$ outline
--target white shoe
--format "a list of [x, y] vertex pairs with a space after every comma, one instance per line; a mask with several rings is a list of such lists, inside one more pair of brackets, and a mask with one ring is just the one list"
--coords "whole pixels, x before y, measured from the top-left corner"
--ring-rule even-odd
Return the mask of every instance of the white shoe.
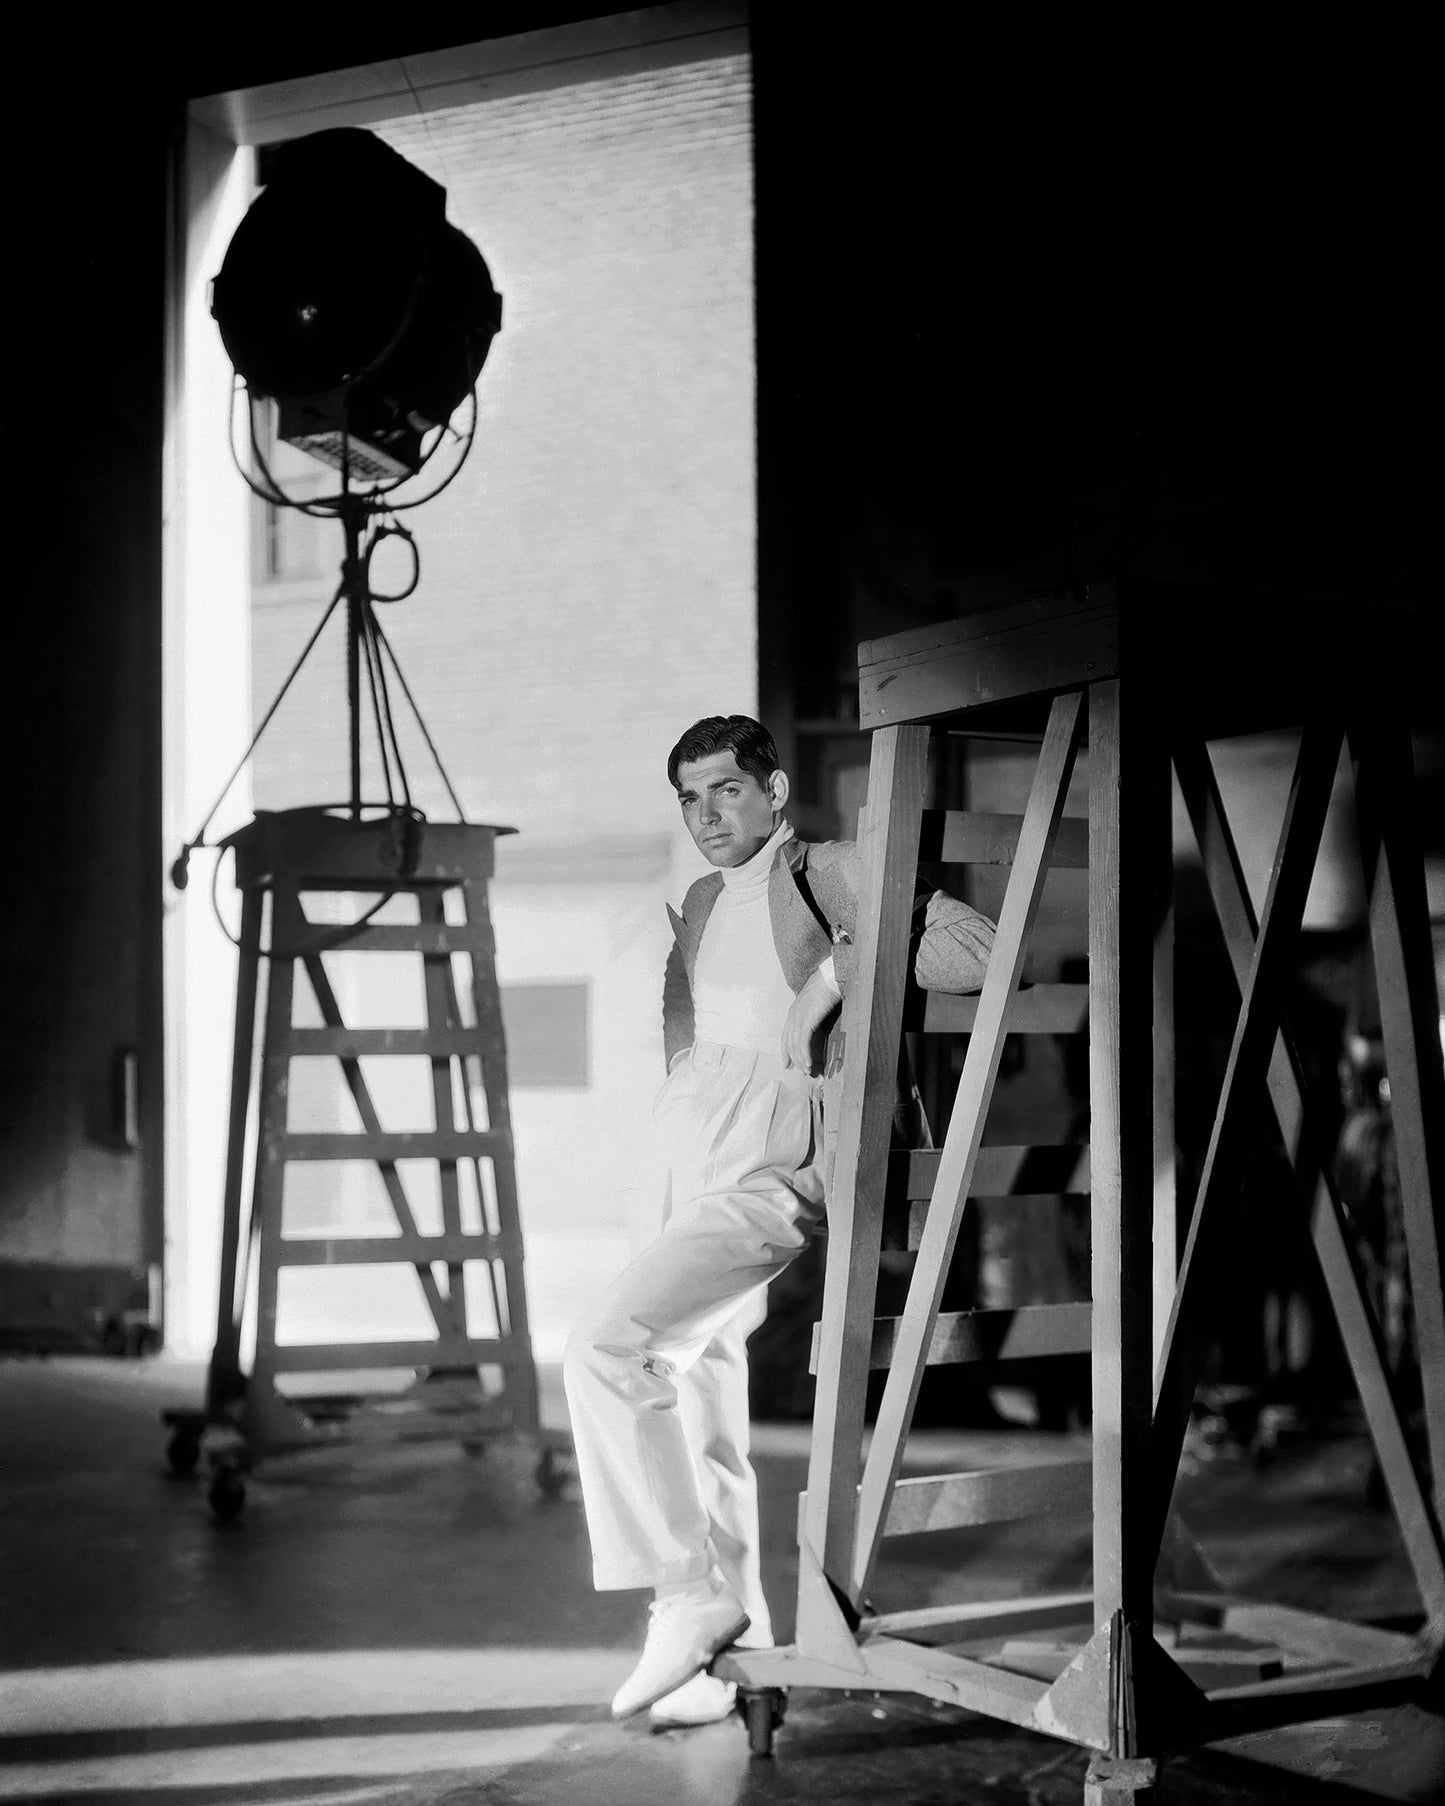
[[668, 1593], [652, 1602], [647, 1639], [639, 1663], [612, 1700], [612, 1715], [623, 1718], [644, 1709], [675, 1691], [709, 1665], [710, 1661], [747, 1629], [750, 1621], [736, 1597], [724, 1587], [704, 1580], [695, 1585]]
[[695, 1726], [721, 1721], [733, 1711], [737, 1686], [703, 1671], [652, 1704], [648, 1716], [656, 1727]]

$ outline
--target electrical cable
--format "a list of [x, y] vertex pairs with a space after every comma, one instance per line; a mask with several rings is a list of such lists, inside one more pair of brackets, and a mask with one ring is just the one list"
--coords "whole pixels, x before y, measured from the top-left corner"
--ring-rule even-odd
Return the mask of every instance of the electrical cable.
[[460, 822], [465, 824], [467, 817], [405, 677], [396, 654], [378, 621], [376, 628], [378, 640], [390, 662], [407, 700]]

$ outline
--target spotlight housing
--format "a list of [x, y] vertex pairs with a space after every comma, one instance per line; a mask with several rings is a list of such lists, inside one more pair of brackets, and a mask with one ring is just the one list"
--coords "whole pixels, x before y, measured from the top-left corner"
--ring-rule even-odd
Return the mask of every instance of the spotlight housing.
[[478, 248], [445, 218], [445, 190], [372, 133], [340, 127], [293, 140], [278, 151], [266, 185], [237, 228], [212, 287], [211, 307], [229, 358], [253, 395], [278, 403], [278, 437], [364, 480], [396, 479], [420, 470], [426, 433], [444, 425], [474, 386], [501, 323], [502, 302]]

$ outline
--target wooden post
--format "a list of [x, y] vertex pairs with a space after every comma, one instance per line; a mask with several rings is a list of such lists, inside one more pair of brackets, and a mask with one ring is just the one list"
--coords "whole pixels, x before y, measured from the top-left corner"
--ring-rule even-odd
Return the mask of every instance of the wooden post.
[[[1152, 1621], [1152, 1580], [1156, 1549], [1145, 1532], [1152, 1390], [1153, 1044], [1153, 865], [1150, 849], [1151, 803], [1158, 786], [1149, 764], [1163, 753], [1151, 745], [1145, 701], [1112, 679], [1089, 687], [1089, 982], [1092, 1196], [1094, 1605], [1096, 1626], [1102, 1631], [1117, 1619], [1147, 1635]], [[1118, 1747], [1113, 1754], [1134, 1757], [1141, 1750]], [[1146, 1750], [1151, 1736], [1147, 1725], [1139, 1730]]]

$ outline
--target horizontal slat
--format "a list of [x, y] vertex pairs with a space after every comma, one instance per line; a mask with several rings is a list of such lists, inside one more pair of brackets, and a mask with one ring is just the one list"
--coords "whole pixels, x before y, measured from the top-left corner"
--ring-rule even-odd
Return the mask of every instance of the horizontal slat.
[[278, 1135], [267, 1144], [267, 1155], [287, 1161], [360, 1160], [387, 1162], [411, 1158], [451, 1160], [495, 1155], [502, 1141], [495, 1131], [471, 1130], [445, 1130], [370, 1134], [360, 1131], [352, 1133], [292, 1132]]
[[[1024, 1359], [1066, 1354], [1088, 1354], [1091, 1348], [1091, 1305], [1087, 1302], [1024, 1307], [1019, 1309], [940, 1313], [925, 1361], [928, 1366]], [[889, 1317], [875, 1320], [869, 1366], [876, 1370], [890, 1367], [901, 1318]], [[813, 1361], [809, 1370], [815, 1372], [820, 1325], [814, 1325]]]
[[1115, 675], [1118, 669], [1117, 607], [1111, 586], [1094, 584], [1083, 598], [1054, 596], [1031, 599], [1028, 603], [868, 641], [859, 645], [859, 727], [864, 730], [949, 715], [1030, 695], [1048, 696], [1066, 688], [1093, 683]]
[[[1008, 1006], [1004, 1024], [1007, 1033], [1040, 1033], [1066, 1035], [1077, 1033], [1086, 1028], [1088, 1017], [1088, 986], [1084, 984], [1039, 984], [1015, 993]], [[905, 1011], [905, 1026], [931, 1033], [969, 1033], [974, 1029], [980, 1000], [977, 995], [957, 995], [935, 991], [922, 994], [922, 1008], [915, 1001]]]
[[1021, 1600], [972, 1601], [902, 1610], [861, 1619], [858, 1636], [881, 1634], [922, 1642], [962, 1643], [1009, 1635], [1015, 1632], [1076, 1626], [1092, 1629], [1093, 1593], [1076, 1591]]
[[[1012, 865], [1023, 818], [1019, 815], [950, 810], [924, 810], [922, 818], [919, 858], [924, 861], [964, 864]], [[1088, 820], [1068, 817], [1060, 820], [1050, 862], [1053, 867], [1080, 869], [1088, 866]]]
[[[1088, 1147], [1076, 1144], [1061, 1146], [985, 1146], [978, 1151], [969, 1195], [994, 1197], [1028, 1194], [1088, 1194], [1090, 1190], [1090, 1160]], [[931, 1199], [941, 1158], [941, 1149], [899, 1150], [889, 1155], [888, 1193], [890, 1201], [924, 1200]]]
[[271, 1050], [280, 1055], [354, 1057], [400, 1055], [423, 1057], [484, 1056], [488, 1047], [486, 1031], [478, 1028], [435, 1029], [357, 1028], [311, 1028], [293, 1028], [271, 1045]]
[[344, 1266], [392, 1264], [428, 1264], [437, 1260], [453, 1264], [469, 1260], [492, 1259], [521, 1254], [520, 1241], [513, 1249], [505, 1246], [502, 1238], [489, 1235], [446, 1234], [434, 1236], [395, 1236], [281, 1239], [275, 1261], [281, 1267]]
[[1092, 1465], [1088, 1460], [1034, 1465], [950, 1475], [910, 1478], [897, 1481], [884, 1532], [887, 1537], [974, 1526], [1087, 1508], [1091, 1502]]
[[340, 937], [336, 943], [337, 950], [356, 951], [401, 951], [437, 956], [453, 953], [481, 953], [489, 946], [487, 924], [480, 922], [453, 924], [405, 924], [372, 922], [352, 932], [318, 922], [310, 924], [320, 936], [336, 931]]
[[504, 1344], [496, 1338], [448, 1339], [309, 1345], [278, 1345], [263, 1359], [258, 1353], [256, 1369], [278, 1373], [323, 1372], [415, 1367], [438, 1368], [462, 1368], [500, 1361]]

